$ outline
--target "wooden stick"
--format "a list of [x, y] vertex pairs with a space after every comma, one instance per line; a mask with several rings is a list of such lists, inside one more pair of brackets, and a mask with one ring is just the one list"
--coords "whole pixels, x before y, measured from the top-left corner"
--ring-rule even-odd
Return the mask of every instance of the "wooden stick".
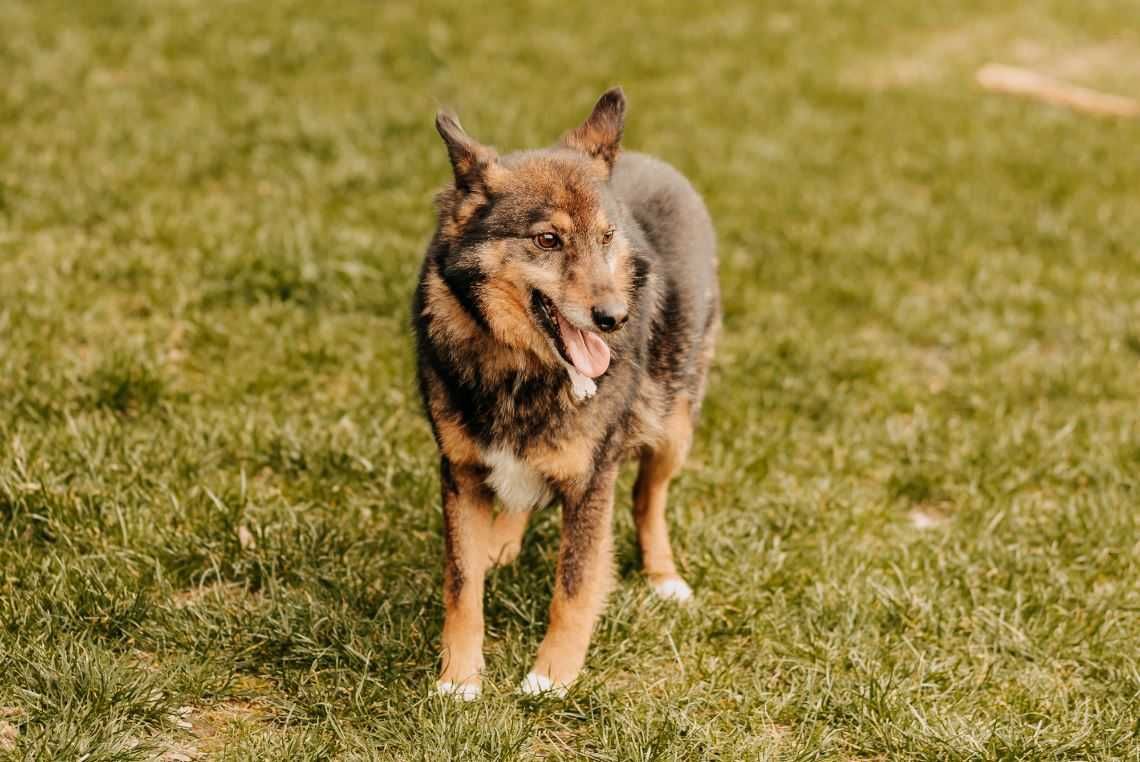
[[1090, 113], [1129, 117], [1140, 116], [1140, 102], [1132, 98], [1100, 92], [1061, 81], [1028, 69], [993, 63], [984, 66], [976, 73], [978, 84], [989, 90], [1026, 96]]

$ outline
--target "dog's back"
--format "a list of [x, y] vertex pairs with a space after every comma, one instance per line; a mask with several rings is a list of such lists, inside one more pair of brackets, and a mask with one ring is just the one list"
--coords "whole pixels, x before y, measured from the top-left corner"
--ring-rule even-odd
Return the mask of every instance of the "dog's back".
[[700, 196], [685, 177], [669, 164], [649, 155], [626, 151], [616, 161], [610, 182], [619, 196], [625, 201], [667, 270], [676, 281], [696, 293], [702, 293], [715, 288], [715, 235], [711, 219]]
[[650, 363], [671, 359], [670, 367], [664, 369], [675, 377], [664, 380], [677, 391], [686, 391], [695, 407], [699, 405], [720, 314], [715, 234], [711, 219], [699, 194], [679, 171], [657, 158], [637, 152], [622, 152], [616, 161], [610, 182], [616, 193], [627, 205], [644, 234], [655, 272], [661, 275], [659, 314], [654, 322]]

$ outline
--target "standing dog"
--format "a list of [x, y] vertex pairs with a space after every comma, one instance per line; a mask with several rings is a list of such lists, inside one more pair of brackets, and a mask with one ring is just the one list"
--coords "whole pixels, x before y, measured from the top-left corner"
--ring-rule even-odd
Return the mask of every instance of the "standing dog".
[[490, 567], [516, 558], [530, 512], [557, 499], [562, 505], [562, 531], [548, 631], [521, 689], [526, 693], [563, 692], [582, 669], [593, 627], [612, 581], [612, 503], [620, 464], [631, 455], [641, 460], [632, 504], [644, 569], [656, 595], [682, 601], [693, 594], [674, 566], [665, 516], [667, 488], [686, 456], [704, 390], [720, 316], [713, 226], [702, 200], [681, 173], [650, 156], [619, 152], [626, 101], [620, 87], [603, 94], [588, 119], [551, 148], [500, 155], [466, 135], [454, 115], [441, 111], [435, 120], [454, 169], [454, 182], [438, 196], [438, 229], [428, 247], [414, 301], [420, 391], [440, 451], [445, 549], [441, 692], [475, 699], [481, 689], [484, 577]]

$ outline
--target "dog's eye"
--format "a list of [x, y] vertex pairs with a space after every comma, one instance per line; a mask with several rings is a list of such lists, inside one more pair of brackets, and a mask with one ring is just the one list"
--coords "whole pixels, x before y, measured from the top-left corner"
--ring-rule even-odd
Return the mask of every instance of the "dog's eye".
[[555, 233], [541, 233], [533, 237], [534, 244], [541, 249], [548, 250], [554, 250], [561, 246], [561, 239]]
[[602, 241], [603, 245], [609, 245], [613, 238], [615, 230], [611, 228], [603, 234]]

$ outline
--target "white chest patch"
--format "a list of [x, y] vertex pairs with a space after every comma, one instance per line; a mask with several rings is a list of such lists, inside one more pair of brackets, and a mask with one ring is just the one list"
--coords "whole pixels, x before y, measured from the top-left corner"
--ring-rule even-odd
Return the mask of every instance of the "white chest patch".
[[483, 460], [491, 470], [486, 482], [497, 494], [506, 510], [514, 512], [524, 512], [546, 504], [552, 499], [553, 493], [546, 479], [537, 470], [508, 451], [497, 448], [483, 452]]

